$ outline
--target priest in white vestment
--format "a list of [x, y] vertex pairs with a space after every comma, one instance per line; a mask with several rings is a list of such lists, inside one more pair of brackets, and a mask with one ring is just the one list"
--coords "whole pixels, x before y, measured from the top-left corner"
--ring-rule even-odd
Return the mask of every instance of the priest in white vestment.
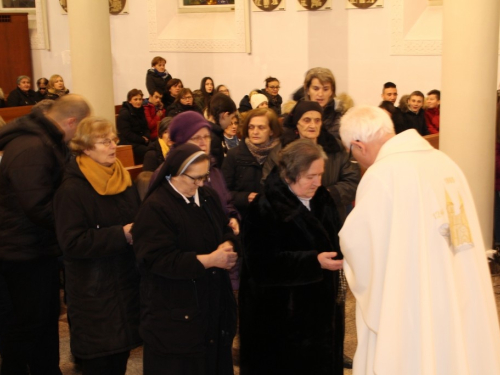
[[353, 369], [353, 375], [500, 375], [500, 333], [491, 280], [475, 206], [464, 174], [448, 156], [434, 148], [412, 128], [395, 136], [392, 122], [387, 114], [378, 107], [363, 106], [351, 109], [341, 120], [340, 135], [346, 148], [350, 149], [354, 158], [367, 170], [358, 187], [355, 207], [348, 217], [339, 235], [341, 248], [345, 258], [344, 269], [350, 287], [356, 299], [356, 320], [358, 343]]

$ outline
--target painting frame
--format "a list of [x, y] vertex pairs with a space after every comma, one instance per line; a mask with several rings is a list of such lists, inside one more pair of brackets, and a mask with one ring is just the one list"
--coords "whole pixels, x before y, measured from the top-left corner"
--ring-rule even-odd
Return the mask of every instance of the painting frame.
[[[185, 4], [185, 2], [190, 0], [178, 0], [178, 13], [201, 13], [224, 12], [235, 12], [235, 5], [234, 0], [226, 0], [233, 3], [229, 4], [213, 4], [207, 5], [189, 4]], [[212, 1], [213, 2], [218, 0], [207, 0], [208, 2]]]

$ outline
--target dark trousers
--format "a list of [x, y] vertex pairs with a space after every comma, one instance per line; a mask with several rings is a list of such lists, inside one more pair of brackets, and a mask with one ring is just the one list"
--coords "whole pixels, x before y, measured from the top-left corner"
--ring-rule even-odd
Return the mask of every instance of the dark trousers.
[[4, 288], [0, 296], [0, 306], [11, 310], [3, 315], [8, 317], [8, 321], [0, 339], [2, 360], [1, 375], [26, 374], [28, 368], [31, 375], [60, 375], [59, 362], [59, 349], [58, 322], [60, 310], [59, 289], [59, 267], [57, 259], [22, 262], [14, 262], [4, 261], [0, 262], [0, 283]]
[[154, 352], [145, 344], [143, 348], [143, 375], [157, 375], [161, 374], [176, 375], [202, 375], [206, 374], [205, 356], [204, 354], [182, 355], [162, 355]]
[[119, 353], [103, 357], [92, 359], [81, 359], [82, 371], [82, 375], [123, 375], [126, 373], [127, 363], [130, 354], [130, 350], [125, 352]]

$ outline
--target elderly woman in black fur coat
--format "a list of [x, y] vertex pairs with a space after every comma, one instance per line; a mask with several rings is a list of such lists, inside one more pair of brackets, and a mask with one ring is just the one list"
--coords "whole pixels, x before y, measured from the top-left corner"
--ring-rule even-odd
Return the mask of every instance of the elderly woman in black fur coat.
[[292, 143], [282, 150], [279, 164], [267, 178], [263, 194], [258, 195], [249, 207], [243, 233], [244, 255], [240, 289], [240, 333], [241, 337], [240, 362], [241, 374], [334, 375], [343, 373], [343, 315], [341, 305], [336, 302], [339, 290], [339, 270], [343, 267], [337, 234], [340, 228], [340, 222], [334, 202], [327, 190], [320, 184], [327, 157], [321, 147], [306, 139], [302, 139]]

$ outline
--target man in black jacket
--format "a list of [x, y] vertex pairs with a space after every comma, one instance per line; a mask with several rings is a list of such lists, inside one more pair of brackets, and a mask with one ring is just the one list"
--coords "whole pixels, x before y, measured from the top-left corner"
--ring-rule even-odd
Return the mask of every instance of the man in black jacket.
[[59, 270], [57, 257], [61, 255], [55, 234], [52, 201], [55, 192], [61, 182], [63, 169], [69, 154], [66, 144], [73, 136], [79, 122], [90, 114], [90, 109], [86, 101], [78, 95], [67, 95], [57, 101], [45, 115], [37, 111], [13, 121], [0, 131], [0, 148], [4, 153], [0, 166], [0, 259], [0, 323], [5, 326], [0, 328], [0, 351], [2, 358], [1, 374], [5, 375], [30, 373], [35, 374], [61, 374], [59, 367], [58, 321], [59, 315]]

